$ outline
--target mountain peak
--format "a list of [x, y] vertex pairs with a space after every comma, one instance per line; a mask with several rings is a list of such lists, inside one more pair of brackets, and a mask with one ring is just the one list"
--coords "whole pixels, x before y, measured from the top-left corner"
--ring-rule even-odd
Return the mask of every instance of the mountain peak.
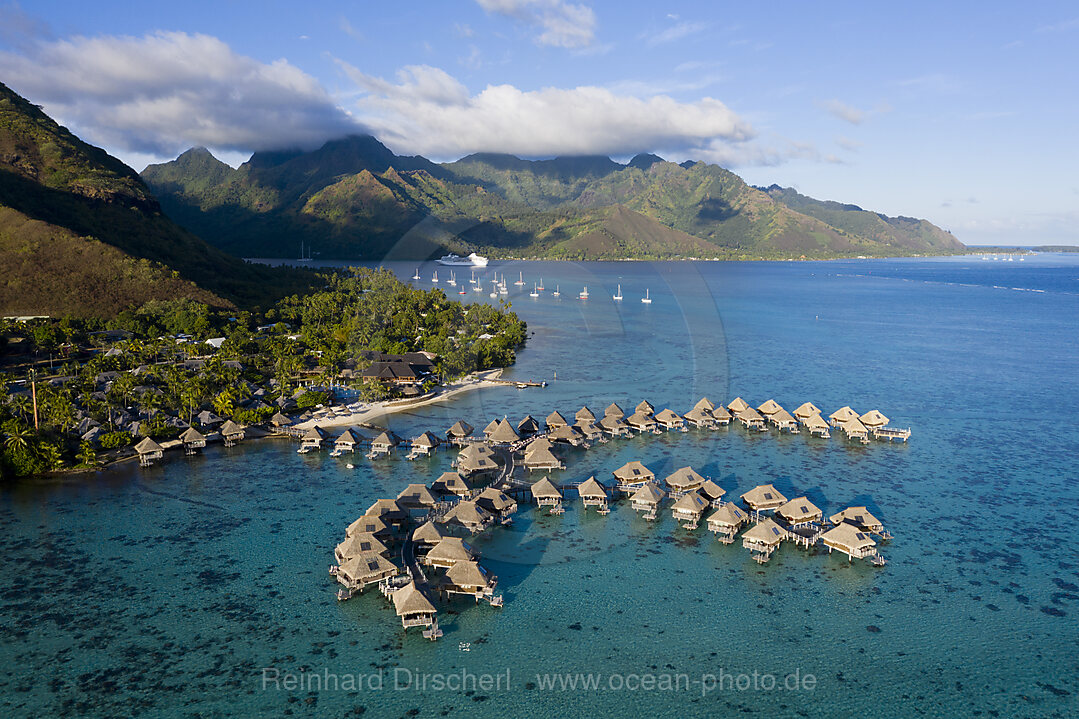
[[638, 168], [642, 170], [647, 170], [654, 164], [666, 161], [662, 158], [652, 153], [640, 153], [633, 157], [628, 164], [628, 166]]

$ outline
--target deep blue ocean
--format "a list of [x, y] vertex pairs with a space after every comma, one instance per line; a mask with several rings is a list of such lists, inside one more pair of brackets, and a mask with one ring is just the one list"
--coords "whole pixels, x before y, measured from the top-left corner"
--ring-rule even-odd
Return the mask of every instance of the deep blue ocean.
[[[886, 568], [785, 545], [761, 567], [740, 544], [720, 545], [706, 529], [683, 531], [664, 510], [655, 524], [640, 519], [623, 503], [605, 518], [572, 503], [560, 518], [524, 508], [513, 523], [474, 540], [507, 601], [501, 609], [459, 600], [439, 608], [444, 638], [434, 644], [402, 629], [389, 604], [375, 591], [339, 604], [327, 570], [345, 527], [379, 497], [394, 497], [409, 482], [429, 482], [450, 467], [448, 452], [424, 461], [335, 459], [323, 454], [298, 455], [287, 440], [254, 441], [145, 469], [131, 466], [90, 476], [23, 483], [0, 490], [0, 714], [13, 717], [508, 716], [1072, 717], [1079, 715], [1079, 562], [1072, 525], [1079, 513], [1079, 432], [1079, 256], [1047, 254], [1008, 263], [975, 257], [785, 263], [496, 263], [481, 276], [505, 273], [515, 309], [529, 323], [530, 339], [506, 377], [549, 381], [543, 389], [491, 388], [385, 420], [397, 434], [441, 433], [458, 418], [481, 428], [494, 418], [572, 414], [584, 403], [599, 413], [612, 401], [629, 410], [642, 399], [684, 413], [703, 395], [723, 404], [740, 395], [755, 406], [772, 397], [791, 411], [807, 399], [825, 411], [877, 409], [914, 433], [909, 444], [857, 445], [796, 435], [749, 435], [740, 428], [634, 437], [575, 452], [555, 481], [601, 478], [633, 458], [662, 476], [688, 463], [735, 496], [769, 481], [790, 498], [804, 493], [828, 515], [850, 505], [867, 505], [895, 537], [882, 547]], [[497, 688], [416, 688], [421, 675], [507, 676]], [[274, 675], [338, 677], [338, 689], [290, 688], [264, 680]], [[598, 688], [544, 687], [556, 675], [592, 674]], [[429, 287], [433, 265], [424, 265], [418, 285]], [[547, 291], [535, 299], [527, 295], [541, 277]], [[415, 265], [393, 267], [406, 280]], [[340, 684], [363, 674], [363, 687]], [[467, 301], [495, 301], [470, 291]], [[625, 300], [610, 300], [620, 283]], [[590, 300], [575, 299], [587, 284]]]

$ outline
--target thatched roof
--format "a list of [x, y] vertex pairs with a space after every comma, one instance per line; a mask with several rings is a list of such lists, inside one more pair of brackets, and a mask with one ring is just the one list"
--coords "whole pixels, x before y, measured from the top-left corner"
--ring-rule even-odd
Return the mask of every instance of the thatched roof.
[[728, 502], [719, 507], [714, 513], [707, 518], [707, 522], [711, 525], [716, 525], [728, 527], [738, 527], [748, 519], [748, 514], [743, 510], [732, 503]]
[[756, 409], [763, 415], [771, 415], [783, 409], [774, 399], [769, 399]]
[[741, 421], [748, 422], [763, 422], [764, 418], [761, 414], [751, 407], [747, 407], [736, 414], [737, 418]]
[[769, 518], [745, 531], [743, 535], [743, 541], [768, 545], [778, 544], [782, 540], [788, 538], [788, 532], [773, 520], [773, 519]]
[[653, 482], [647, 482], [634, 492], [630, 498], [633, 503], [657, 504], [663, 500], [666, 496], [666, 492]]
[[808, 428], [813, 429], [828, 429], [829, 425], [819, 414], [812, 414], [814, 415], [809, 415], [802, 420], [804, 425]]
[[487, 487], [481, 494], [477, 496], [475, 500], [477, 504], [486, 509], [490, 509], [496, 512], [503, 512], [515, 506], [516, 502], [511, 498], [501, 491], [493, 487]]
[[569, 425], [562, 425], [553, 430], [547, 435], [550, 440], [568, 442], [572, 444], [578, 443], [583, 440], [583, 436], [579, 430]]
[[459, 458], [477, 458], [482, 457], [490, 459], [495, 459], [495, 453], [493, 449], [486, 444], [478, 443], [472, 443], [463, 448], [459, 454]]
[[193, 428], [191, 426], [178, 437], [184, 444], [204, 442], [206, 439], [204, 435]]
[[138, 454], [146, 454], [164, 451], [160, 444], [159, 444], [148, 436], [135, 445], [135, 449]]
[[540, 428], [538, 422], [531, 415], [527, 415], [517, 424], [517, 430], [519, 434], [532, 434], [538, 432]]
[[561, 465], [561, 462], [550, 450], [543, 447], [539, 447], [526, 453], [522, 461], [524, 467], [537, 467], [541, 468], [548, 467], [557, 467]]
[[700, 410], [712, 411], [715, 407], [714, 403], [707, 397], [703, 397], [695, 404], [693, 408]]
[[559, 427], [568, 425], [567, 421], [561, 414], [554, 410], [552, 413], [548, 415], [545, 421], [547, 428], [552, 429]]
[[879, 411], [875, 409], [862, 415], [859, 419], [862, 424], [870, 428], [875, 428], [882, 427], [888, 424], [890, 420]]
[[437, 610], [416, 586], [411, 582], [391, 594], [397, 616], [403, 616], [413, 614], [434, 614]]
[[876, 542], [867, 534], [851, 524], [841, 523], [821, 535], [821, 540], [825, 545], [851, 553], [870, 547], [876, 546]]
[[277, 411], [270, 419], [270, 423], [278, 427], [288, 426], [292, 424], [292, 420], [282, 413]]
[[829, 419], [837, 423], [842, 423], [853, 419], [857, 419], [859, 415], [850, 406], [844, 406], [830, 415]]
[[430, 490], [425, 484], [408, 484], [405, 489], [400, 492], [397, 498], [398, 505], [405, 507], [433, 507], [437, 502]]
[[698, 490], [705, 498], [714, 501], [720, 498], [725, 494], [725, 490], [713, 481], [709, 479], [704, 482]]
[[377, 500], [369, 507], [365, 513], [368, 516], [397, 518], [405, 515], [406, 513], [394, 499], [382, 498]]
[[350, 524], [346, 530], [346, 535], [351, 536], [355, 534], [361, 534], [365, 533], [374, 535], [387, 533], [389, 530], [388, 526], [379, 516], [364, 515]]
[[387, 431], [384, 431], [371, 441], [372, 446], [375, 447], [381, 446], [386, 447], [391, 447], [396, 446], [400, 443], [401, 439], [391, 432]]
[[382, 555], [375, 553], [366, 553], [349, 558], [339, 566], [339, 574], [354, 582], [369, 583], [382, 577], [396, 573], [397, 567]]
[[389, 549], [371, 533], [357, 533], [349, 536], [335, 548], [335, 556], [341, 561], [356, 556], [367, 553], [385, 554]]
[[605, 415], [599, 422], [601, 428], [610, 432], [621, 431], [628, 427], [620, 416], [611, 414], [613, 415]]
[[359, 443], [362, 440], [352, 428], [345, 429], [336, 439], [334, 443], [342, 445], [354, 445]]
[[307, 430], [302, 437], [303, 441], [316, 440], [320, 442], [326, 437], [325, 431], [320, 427], [316, 425]]
[[451, 494], [460, 495], [465, 494], [469, 491], [469, 487], [466, 481], [456, 472], [445, 472], [437, 479], [432, 483], [432, 490], [445, 494]]
[[635, 413], [649, 414], [649, 415], [653, 414], [655, 410], [653, 406], [646, 400], [642, 400], [635, 408]]
[[476, 555], [469, 545], [459, 538], [455, 537], [444, 537], [430, 549], [425, 558], [428, 563], [438, 562], [449, 563], [460, 561], [472, 561]]
[[463, 451], [459, 456], [457, 463], [457, 471], [470, 474], [485, 472], [497, 471], [498, 467], [497, 463], [493, 460], [493, 455], [487, 455], [475, 452], [468, 453]]
[[670, 409], [666, 408], [655, 415], [655, 420], [660, 423], [667, 425], [679, 423], [683, 421], [682, 417]]
[[429, 431], [425, 431], [411, 441], [412, 446], [432, 448], [438, 447], [443, 442]]
[[460, 421], [455, 422], [447, 432], [447, 436], [459, 438], [464, 438], [472, 435], [474, 428], [466, 422], [458, 420]]
[[721, 406], [716, 406], [711, 412], [712, 416], [718, 420], [730, 420], [732, 417], [731, 413], [725, 408]]
[[664, 480], [667, 485], [676, 491], [685, 491], [699, 487], [707, 480], [690, 466], [687, 466], [676, 470]]
[[853, 419], [841, 423], [840, 426], [843, 431], [849, 436], [868, 435], [868, 428], [858, 419]]
[[421, 544], [436, 544], [445, 537], [434, 522], [429, 520], [419, 527], [414, 530], [412, 534], [412, 541]]
[[732, 414], [736, 414], [750, 407], [741, 397], [737, 397], [727, 405], [727, 408]]
[[563, 495], [561, 491], [545, 476], [537, 482], [532, 485], [530, 489], [533, 497], [536, 499], [561, 499]]
[[484, 435], [489, 437], [499, 426], [499, 420], [494, 419], [484, 428], [483, 433]]
[[452, 567], [447, 570], [446, 579], [455, 586], [462, 587], [486, 587], [488, 584], [488, 579], [484, 570], [474, 561], [463, 561], [455, 563]]
[[654, 473], [639, 461], [634, 460], [627, 463], [612, 473], [619, 481], [626, 482], [633, 482], [646, 481], [654, 478]]
[[712, 419], [712, 415], [709, 409], [695, 407], [684, 414], [684, 418], [694, 423], [703, 423]]
[[754, 509], [764, 509], [775, 508], [781, 506], [787, 502], [787, 498], [781, 493], [771, 484], [765, 484], [753, 488], [741, 496], [741, 499], [750, 507]]
[[592, 411], [585, 405], [575, 413], [575, 420], [579, 422], [579, 421], [584, 420], [593, 421], [597, 418]]
[[605, 409], [604, 413], [605, 417], [614, 416], [620, 418], [624, 417], [625, 414], [621, 407], [616, 403], [612, 403]]
[[220, 434], [225, 437], [240, 435], [244, 434], [244, 429], [239, 425], [230, 419], [225, 421], [221, 426], [219, 430]]
[[795, 418], [788, 412], [785, 409], [781, 409], [774, 413], [768, 419], [775, 424], [779, 425], [784, 424], [792, 424], [796, 423]]
[[466, 527], [476, 527], [488, 523], [492, 517], [486, 511], [481, 508], [473, 501], [461, 501], [452, 507], [440, 520], [444, 523], [456, 522]]
[[848, 522], [863, 528], [876, 530], [884, 525], [864, 506], [858, 506], [856, 507], [849, 507], [836, 514], [832, 515], [829, 519], [834, 524], [838, 524], [844, 522]]
[[553, 446], [552, 442], [547, 437], [537, 437], [525, 445], [524, 452], [525, 456], [533, 452], [543, 449], [550, 450]]
[[689, 513], [700, 514], [707, 508], [709, 503], [700, 495], [695, 492], [690, 492], [683, 495], [676, 501], [672, 507], [672, 511], [683, 513]]
[[822, 511], [804, 496], [790, 500], [776, 510], [776, 513], [784, 518], [789, 522], [796, 523], [818, 520], [822, 518]]
[[598, 498], [607, 499], [607, 494], [606, 489], [593, 476], [581, 483], [578, 488], [579, 496], [583, 498]]
[[804, 419], [814, 415], [819, 415], [822, 411], [810, 402], [805, 402], [793, 411], [794, 416], [800, 419]]
[[490, 434], [488, 438], [492, 442], [508, 444], [520, 439], [517, 433], [505, 418], [499, 422], [494, 430]]
[[650, 413], [644, 413], [637, 410], [635, 413], [625, 420], [628, 425], [639, 428], [642, 427], [653, 427], [655, 424], [655, 420]]

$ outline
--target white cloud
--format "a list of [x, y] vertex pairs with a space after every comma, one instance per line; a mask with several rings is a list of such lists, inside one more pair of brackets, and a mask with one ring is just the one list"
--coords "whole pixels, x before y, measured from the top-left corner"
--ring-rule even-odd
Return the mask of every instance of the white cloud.
[[22, 54], [0, 51], [0, 74], [13, 89], [43, 106], [51, 116], [74, 127], [86, 140], [127, 152], [172, 155], [193, 145], [241, 151], [297, 146], [314, 147], [330, 138], [362, 130], [332, 99], [317, 81], [283, 59], [268, 64], [233, 52], [225, 43], [209, 35], [162, 32], [142, 37], [117, 36], [81, 37], [36, 44]]
[[865, 120], [867, 112], [842, 102], [837, 99], [832, 99], [823, 102], [819, 102], [818, 105], [833, 115], [845, 121], [855, 125], [860, 124]]
[[680, 22], [654, 35], [646, 36], [646, 43], [650, 46], [654, 46], [674, 42], [694, 34], [704, 31], [707, 27], [706, 23], [692, 22]]
[[596, 20], [593, 10], [586, 5], [569, 3], [562, 0], [475, 0], [488, 13], [499, 14], [537, 28], [540, 32], [535, 38], [536, 44], [567, 48], [578, 48], [590, 45], [594, 41]]
[[342, 69], [368, 94], [357, 101], [357, 113], [376, 135], [397, 151], [423, 154], [436, 158], [451, 158], [478, 151], [504, 152], [533, 157], [560, 155], [603, 154], [623, 156], [641, 151], [675, 152], [720, 151], [724, 146], [741, 144], [755, 134], [749, 124], [717, 99], [706, 98], [693, 102], [679, 102], [666, 95], [639, 97], [616, 93], [606, 88], [589, 86], [524, 91], [510, 85], [491, 85], [472, 95], [464, 85], [441, 69], [428, 66], [410, 66], [399, 71], [396, 83], [370, 76], [339, 60]]
[[846, 150], [852, 152], [858, 152], [863, 145], [863, 142], [844, 136], [838, 136], [835, 141], [837, 145]]

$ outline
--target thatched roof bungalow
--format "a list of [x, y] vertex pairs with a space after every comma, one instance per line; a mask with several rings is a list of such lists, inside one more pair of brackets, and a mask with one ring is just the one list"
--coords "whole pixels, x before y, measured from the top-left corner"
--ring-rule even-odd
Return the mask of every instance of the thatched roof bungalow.
[[814, 522], [822, 521], [823, 515], [821, 510], [804, 496], [789, 500], [776, 510], [776, 514], [785, 520], [789, 526], [796, 527]]
[[718, 425], [722, 425], [724, 426], [729, 424], [733, 418], [730, 412], [725, 408], [721, 406], [716, 406], [711, 412], [712, 417], [713, 417]]
[[814, 415], [820, 415], [822, 411], [810, 402], [805, 402], [794, 410], [793, 414], [796, 419], [804, 422], [804, 420]]
[[870, 430], [878, 429], [888, 424], [890, 420], [879, 411], [875, 409], [860, 416], [859, 421]]
[[470, 444], [459, 455], [456, 462], [457, 473], [467, 476], [493, 473], [498, 471], [499, 467], [495, 460], [495, 455], [489, 446], [477, 444]]
[[192, 427], [188, 427], [179, 437], [184, 447], [186, 454], [194, 454], [197, 449], [206, 447], [206, 437]]
[[748, 407], [734, 415], [742, 424], [745, 428], [762, 431], [766, 429], [765, 420], [755, 409]]
[[575, 422], [587, 421], [592, 422], [596, 420], [596, 417], [592, 411], [585, 405], [575, 413]]
[[347, 428], [336, 438], [334, 446], [335, 450], [341, 452], [345, 451], [354, 452], [355, 446], [361, 442], [362, 440], [352, 428]]
[[484, 428], [483, 432], [484, 436], [489, 439], [491, 434], [498, 428], [500, 423], [498, 419], [494, 419]]
[[869, 429], [856, 418], [842, 423], [840, 426], [843, 431], [849, 440], [858, 440], [864, 444], [868, 442]]
[[352, 522], [346, 529], [346, 536], [351, 536], [359, 534], [369, 534], [376, 537], [385, 538], [389, 537], [392, 533], [391, 529], [386, 522], [377, 516], [365, 515]]
[[709, 504], [700, 494], [694, 491], [683, 494], [672, 506], [672, 515], [676, 520], [684, 522], [695, 527], [698, 523], [704, 511], [708, 508]]
[[522, 463], [529, 471], [545, 470], [564, 469], [565, 465], [546, 447], [541, 445], [525, 452]]
[[453, 424], [447, 432], [447, 437], [451, 440], [461, 440], [470, 437], [474, 431], [474, 428], [469, 424], [460, 420]]
[[820, 540], [829, 550], [829, 554], [833, 549], [846, 553], [849, 559], [871, 557], [877, 555], [876, 543], [867, 533], [850, 524], [840, 523], [820, 536]]
[[393, 592], [391, 596], [397, 616], [401, 617], [402, 625], [405, 629], [413, 626], [428, 627], [433, 626], [435, 619], [436, 609], [423, 593], [415, 585], [413, 581]]
[[670, 409], [666, 408], [655, 415], [655, 421], [666, 429], [673, 429], [682, 427], [685, 421], [683, 417], [674, 412]]
[[160, 459], [163, 455], [163, 447], [148, 436], [135, 445], [135, 450], [138, 454], [140, 459], [141, 466], [149, 466], [153, 460]]
[[476, 504], [486, 511], [503, 520], [507, 518], [516, 512], [518, 508], [516, 501], [494, 487], [489, 487], [480, 494], [475, 499]]
[[638, 411], [625, 420], [626, 424], [631, 428], [640, 432], [649, 432], [654, 430], [656, 426], [656, 422], [651, 414]]
[[445, 536], [433, 521], [429, 520], [414, 530], [412, 534], [412, 540], [415, 545], [433, 546], [439, 543]]
[[368, 553], [387, 554], [389, 550], [381, 541], [372, 534], [364, 533], [357, 533], [349, 536], [335, 548], [335, 556], [338, 562], [342, 563], [352, 557]]
[[831, 516], [829, 520], [832, 524], [849, 523], [865, 531], [876, 533], [882, 533], [884, 529], [883, 524], [864, 506], [859, 506], [855, 507], [849, 507]]
[[393, 499], [382, 498], [377, 500], [366, 510], [365, 515], [368, 516], [378, 517], [388, 524], [393, 525], [404, 521], [408, 515], [406, 511]]
[[466, 594], [475, 596], [478, 602], [480, 597], [492, 595], [498, 578], [488, 575], [486, 570], [473, 560], [464, 562], [458, 562], [448, 569], [442, 583], [443, 590], [449, 593]]
[[477, 555], [464, 540], [456, 537], [444, 537], [427, 552], [422, 561], [424, 565], [436, 567], [448, 568], [461, 561], [474, 561]]
[[301, 448], [316, 449], [320, 449], [327, 433], [320, 427], [316, 425], [307, 430], [301, 438]]
[[429, 431], [425, 431], [410, 441], [413, 451], [419, 451], [427, 455], [442, 444], [443, 441]]
[[620, 419], [625, 417], [625, 414], [621, 407], [616, 403], [612, 403], [605, 409], [604, 414], [605, 417], [616, 417]]
[[760, 512], [761, 511], [773, 510], [783, 505], [789, 500], [771, 484], [766, 484], [755, 487], [742, 495], [741, 499], [749, 509]]
[[220, 427], [219, 432], [226, 446], [232, 446], [237, 442], [245, 438], [245, 429], [231, 419], [225, 421]]
[[493, 444], [500, 445], [507, 445], [516, 442], [520, 437], [506, 418], [497, 423], [496, 427], [488, 436], [488, 441]]
[[429, 488], [424, 484], [408, 484], [399, 494], [397, 498], [397, 504], [401, 507], [408, 510], [423, 510], [433, 508], [438, 502]]
[[654, 414], [655, 410], [653, 406], [646, 400], [642, 400], [642, 402], [637, 405], [635, 409], [635, 413], [650, 415]]
[[694, 407], [683, 416], [686, 422], [695, 427], [702, 428], [714, 426], [715, 420], [710, 411], [704, 408]]
[[830, 415], [829, 419], [832, 426], [838, 426], [847, 421], [858, 419], [858, 413], [848, 406], [844, 406]]
[[387, 452], [398, 446], [402, 440], [395, 434], [389, 431], [384, 431], [371, 441], [372, 450], [383, 452]]
[[665, 482], [673, 494], [679, 494], [695, 491], [702, 487], [707, 480], [690, 466], [686, 466], [679, 469], [666, 477]]
[[637, 488], [630, 497], [631, 507], [636, 511], [643, 511], [649, 514], [654, 514], [662, 500], [667, 496], [665, 491], [653, 482], [650, 481]]
[[655, 478], [655, 474], [639, 461], [634, 460], [627, 463], [612, 473], [618, 483], [617, 487], [620, 491], [629, 492], [636, 490], [647, 483], [652, 482]]
[[349, 589], [361, 589], [367, 585], [375, 583], [398, 573], [398, 568], [391, 562], [380, 554], [374, 553], [368, 553], [350, 557], [340, 565], [337, 574], [338, 581]]
[[578, 487], [578, 493], [585, 507], [593, 506], [598, 507], [606, 507], [608, 500], [607, 491], [593, 476], [581, 483]]
[[802, 420], [803, 425], [807, 428], [812, 436], [824, 438], [829, 438], [830, 434], [829, 429], [830, 425], [818, 414], [814, 414], [809, 416]]
[[776, 427], [781, 431], [787, 431], [793, 433], [798, 433], [798, 423], [792, 415], [784, 409], [780, 409], [768, 416], [768, 420], [772, 425]]
[[697, 401], [693, 407], [693, 409], [698, 409], [703, 410], [709, 413], [714, 410], [716, 406], [708, 397], [703, 397]]
[[789, 533], [772, 519], [768, 518], [745, 531], [743, 535], [743, 546], [748, 549], [763, 554], [765, 559], [777, 548], [780, 542], [789, 537]]
[[559, 442], [575, 446], [579, 446], [584, 443], [584, 437], [578, 429], [569, 425], [563, 425], [556, 428], [547, 435], [548, 439], [554, 442]]
[[523, 437], [532, 435], [537, 433], [541, 430], [537, 420], [530, 415], [526, 415], [517, 425], [517, 431], [519, 435]]
[[717, 534], [719, 539], [725, 543], [730, 543], [740, 527], [748, 521], [748, 514], [732, 503], [728, 502], [720, 506], [707, 519], [708, 530]]
[[602, 430], [589, 420], [581, 420], [574, 424], [574, 427], [582, 436], [586, 440], [595, 440], [602, 436]]
[[728, 412], [735, 416], [739, 413], [744, 411], [750, 408], [747, 402], [740, 397], [737, 397], [727, 405]]
[[460, 501], [438, 520], [445, 524], [455, 524], [462, 527], [471, 533], [476, 533], [484, 530], [493, 523], [493, 516], [481, 508], [473, 501]]
[[629, 434], [630, 430], [629, 426], [625, 423], [621, 417], [613, 415], [606, 415], [600, 420], [599, 425], [602, 431], [612, 436], [623, 436]]
[[557, 411], [554, 411], [546, 417], [545, 422], [546, 428], [549, 430], [553, 430], [565, 426], [569, 424], [565, 418]]
[[444, 473], [432, 483], [432, 492], [445, 496], [450, 495], [460, 497], [468, 495], [471, 491], [469, 486], [465, 480], [456, 472], [449, 471]]
[[757, 408], [758, 412], [762, 415], [767, 418], [783, 409], [774, 399], [769, 399]]
[[725, 490], [713, 481], [707, 478], [705, 481], [697, 490], [712, 506], [718, 507], [722, 502], [722, 498], [725, 494]]
[[546, 477], [544, 477], [529, 488], [534, 499], [539, 506], [549, 506], [553, 507], [560, 506], [563, 498], [562, 492]]

